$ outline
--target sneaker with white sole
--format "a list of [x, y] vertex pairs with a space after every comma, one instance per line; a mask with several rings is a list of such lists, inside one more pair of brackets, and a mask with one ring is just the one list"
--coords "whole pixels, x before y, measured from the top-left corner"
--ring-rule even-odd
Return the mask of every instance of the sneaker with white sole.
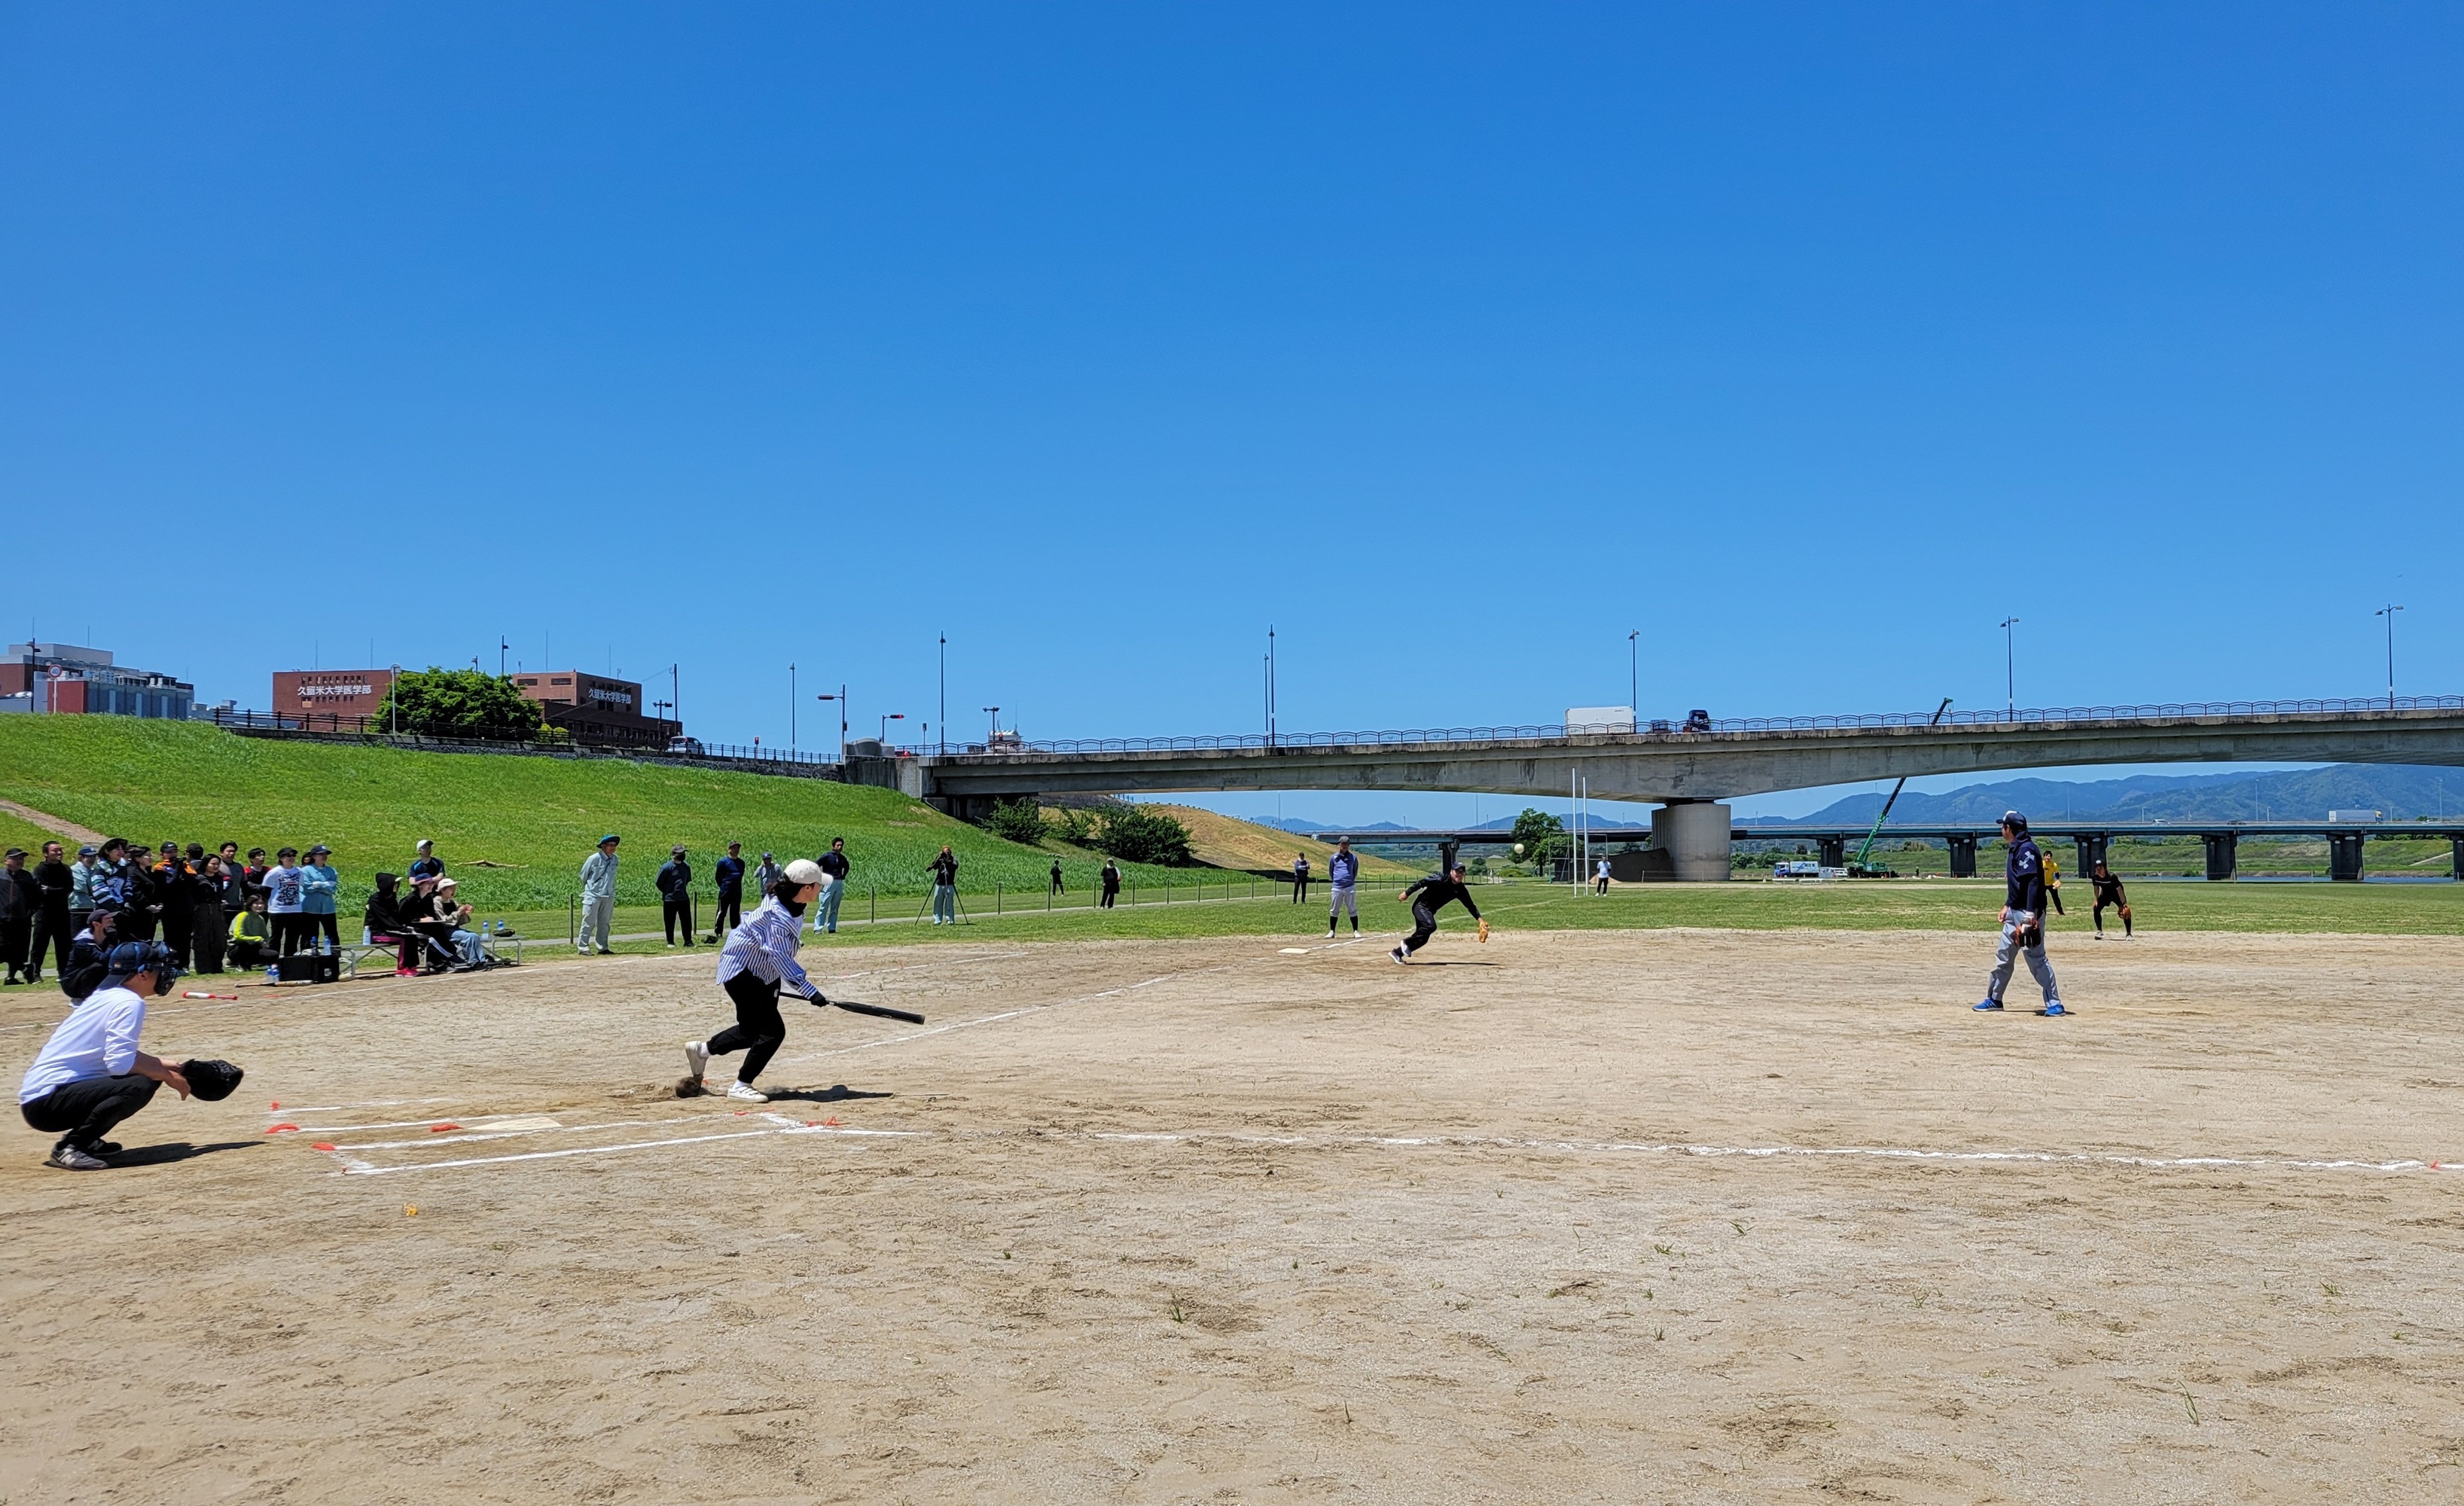
[[1409, 954], [1404, 948], [1398, 945], [1391, 950], [1389, 954], [1392, 960], [1398, 964], [1407, 963]]
[[731, 1100], [752, 1102], [765, 1102], [769, 1101], [768, 1095], [764, 1094], [742, 1080], [738, 1080], [731, 1084], [726, 1095]]
[[691, 1080], [698, 1084], [703, 1080], [710, 1055], [706, 1043], [702, 1041], [693, 1041], [686, 1044], [684, 1049]]
[[80, 1171], [109, 1169], [106, 1163], [83, 1150], [64, 1143], [56, 1146], [44, 1164], [53, 1168]]

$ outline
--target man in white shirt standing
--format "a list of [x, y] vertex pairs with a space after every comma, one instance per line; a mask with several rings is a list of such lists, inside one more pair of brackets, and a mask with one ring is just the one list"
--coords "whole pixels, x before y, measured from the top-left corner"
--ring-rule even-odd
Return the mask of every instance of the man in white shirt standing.
[[297, 849], [286, 845], [276, 854], [276, 864], [265, 873], [264, 883], [268, 898], [268, 918], [279, 956], [287, 957], [301, 949], [306, 942], [304, 918], [305, 912], [307, 874], [297, 862]]
[[22, 1116], [34, 1130], [61, 1135], [45, 1164], [67, 1170], [107, 1169], [105, 1158], [122, 1148], [104, 1138], [113, 1127], [147, 1105], [159, 1085], [169, 1085], [186, 1100], [191, 1088], [181, 1070], [137, 1049], [148, 998], [161, 994], [179, 974], [160, 943], [131, 942], [112, 949], [104, 982], [59, 1024], [23, 1080], [19, 1096]]

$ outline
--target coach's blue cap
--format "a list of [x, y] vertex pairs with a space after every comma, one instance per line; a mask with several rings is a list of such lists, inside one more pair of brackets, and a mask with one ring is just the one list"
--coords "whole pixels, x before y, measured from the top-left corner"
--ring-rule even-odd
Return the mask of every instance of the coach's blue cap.
[[607, 834], [599, 840], [599, 845], [620, 842], [620, 838], [614, 834]]

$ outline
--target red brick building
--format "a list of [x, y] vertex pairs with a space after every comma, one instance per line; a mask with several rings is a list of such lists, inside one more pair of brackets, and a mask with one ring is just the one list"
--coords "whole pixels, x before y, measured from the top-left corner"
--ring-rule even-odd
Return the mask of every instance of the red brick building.
[[677, 722], [648, 716], [640, 684], [576, 670], [519, 672], [511, 677], [516, 688], [526, 697], [540, 703], [547, 723], [569, 731], [579, 742], [662, 747], [681, 730]]
[[388, 668], [296, 671], [282, 671], [273, 674], [271, 709], [278, 715], [325, 714], [363, 716], [375, 713], [390, 690], [394, 671]]

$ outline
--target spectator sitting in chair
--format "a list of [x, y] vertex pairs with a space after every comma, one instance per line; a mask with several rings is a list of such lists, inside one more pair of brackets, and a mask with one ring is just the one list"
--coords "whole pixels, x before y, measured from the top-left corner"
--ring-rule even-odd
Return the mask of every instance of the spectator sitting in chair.
[[438, 878], [434, 908], [440, 922], [449, 928], [448, 939], [464, 966], [474, 968], [484, 965], [486, 957], [481, 937], [469, 928], [474, 911], [472, 906], [458, 903], [457, 881], [449, 876]]
[[228, 934], [228, 960], [232, 968], [243, 971], [253, 971], [267, 966], [274, 960], [265, 893], [258, 891], [248, 894], [245, 908], [231, 923]]
[[461, 956], [454, 949], [452, 938], [455, 926], [445, 914], [438, 896], [439, 875], [422, 875], [415, 880], [415, 892], [401, 904], [401, 916], [427, 944], [423, 971], [430, 972], [457, 971]]
[[403, 912], [407, 900], [397, 892], [398, 876], [388, 872], [380, 872], [372, 876], [375, 887], [363, 910], [363, 928], [371, 945], [391, 945], [397, 948], [396, 976], [416, 975], [418, 959], [426, 944]]

